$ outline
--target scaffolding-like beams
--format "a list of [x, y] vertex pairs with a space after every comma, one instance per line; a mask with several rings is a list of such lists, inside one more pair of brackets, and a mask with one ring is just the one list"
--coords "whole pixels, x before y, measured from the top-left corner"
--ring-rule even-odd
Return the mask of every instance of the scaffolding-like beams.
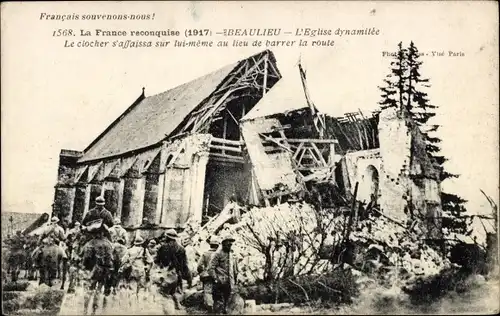
[[186, 122], [177, 134], [190, 133], [195, 133], [206, 132], [209, 127], [214, 120], [214, 116], [224, 110], [225, 106], [232, 95], [239, 91], [249, 88], [253, 88], [260, 91], [264, 94], [268, 88], [270, 78], [279, 79], [282, 77], [273, 65], [269, 66], [270, 63], [269, 52], [266, 52], [257, 59], [253, 58], [242, 61], [240, 65], [236, 69], [214, 93], [209, 97], [207, 101], [201, 104], [186, 118]]

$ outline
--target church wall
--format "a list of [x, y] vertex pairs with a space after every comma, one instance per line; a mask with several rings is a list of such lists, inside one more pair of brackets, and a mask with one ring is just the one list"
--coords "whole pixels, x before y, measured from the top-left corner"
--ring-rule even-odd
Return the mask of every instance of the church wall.
[[160, 175], [158, 174], [148, 173], [145, 177], [145, 192], [144, 201], [143, 220], [143, 224], [156, 224], [156, 218], [157, 206], [159, 183]]
[[405, 222], [407, 218], [405, 211], [408, 206], [408, 201], [411, 200], [408, 176], [411, 154], [411, 134], [406, 124], [405, 120], [398, 116], [397, 111], [393, 108], [383, 110], [380, 114], [379, 125], [379, 132], [380, 152], [382, 163], [380, 182], [381, 189], [383, 193], [380, 198], [380, 203], [381, 211], [393, 217], [401, 222]]
[[[380, 177], [381, 164], [380, 151], [379, 149], [373, 149], [369, 150], [365, 150], [347, 153], [345, 156], [349, 179], [349, 181], [352, 185], [358, 182], [358, 190], [357, 199], [361, 201], [370, 202], [372, 191], [376, 191], [377, 192], [376, 197], [378, 199], [382, 193], [383, 189], [378, 185]], [[376, 170], [375, 178], [372, 177], [367, 170], [371, 170], [372, 167]], [[374, 184], [378, 188], [375, 190], [373, 189]]]
[[197, 221], [201, 222], [201, 206], [203, 202], [204, 173], [208, 158], [207, 158], [211, 136], [207, 134], [194, 134], [172, 144], [167, 150], [170, 154], [167, 154], [164, 186], [163, 191], [163, 204], [161, 214], [160, 226], [169, 228], [174, 227], [179, 228], [184, 226], [187, 221]]
[[144, 177], [125, 177], [124, 180], [123, 203], [122, 208], [121, 220], [124, 227], [128, 227], [133, 228], [140, 226], [142, 223], [143, 208], [145, 188], [145, 181]]
[[71, 223], [73, 219], [73, 212], [76, 189], [74, 186], [66, 185], [56, 185], [55, 190], [54, 202], [54, 206], [53, 211], [60, 220], [67, 223]]
[[81, 222], [83, 218], [84, 214], [88, 208], [88, 203], [87, 196], [89, 192], [89, 188], [88, 188], [87, 184], [77, 184], [75, 187], [75, 196], [73, 214], [73, 218], [72, 216], [73, 222], [77, 221]]
[[123, 198], [124, 182], [122, 179], [107, 179], [103, 185], [104, 189], [105, 207], [112, 213], [114, 217], [117, 217], [121, 219]]

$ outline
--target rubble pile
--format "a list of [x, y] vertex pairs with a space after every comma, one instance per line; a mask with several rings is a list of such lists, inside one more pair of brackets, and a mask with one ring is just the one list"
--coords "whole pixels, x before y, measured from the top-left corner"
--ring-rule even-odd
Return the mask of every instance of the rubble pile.
[[[310, 205], [303, 203], [290, 204], [286, 203], [274, 207], [254, 208], [242, 215], [240, 221], [235, 224], [225, 224], [218, 234], [230, 234], [236, 238], [233, 249], [239, 263], [240, 271], [240, 278], [243, 284], [252, 284], [257, 280], [264, 279], [264, 269], [266, 265], [265, 248], [269, 247], [269, 252], [273, 256], [272, 273], [277, 277], [287, 274], [299, 275], [310, 271], [321, 273], [328, 270], [331, 266], [328, 260], [319, 260], [318, 251], [321, 241], [321, 232], [317, 230], [318, 224], [315, 211]], [[193, 236], [191, 244], [186, 247], [190, 264], [196, 263], [201, 254], [209, 249], [206, 239], [211, 235], [210, 231], [202, 229]]]
[[410, 283], [421, 277], [429, 277], [438, 274], [445, 269], [451, 266], [450, 261], [444, 257], [424, 242], [423, 231], [418, 223], [410, 230], [383, 217], [368, 216], [370, 217], [366, 220], [359, 222], [357, 229], [351, 233], [350, 239], [356, 243], [361, 244], [366, 246], [367, 251], [373, 248], [380, 250], [381, 258], [377, 261], [381, 263], [386, 259], [387, 265], [392, 266], [399, 278]]
[[[218, 230], [218, 235], [229, 233], [236, 239], [233, 249], [240, 266], [240, 279], [243, 284], [253, 284], [258, 280], [264, 280], [270, 272], [274, 279], [305, 274], [324, 274], [336, 267], [321, 252], [331, 253], [344, 240], [348, 217], [332, 211], [322, 213], [314, 210], [311, 205], [305, 203], [285, 204], [272, 207], [254, 208], [243, 214], [239, 222], [234, 224], [224, 223]], [[452, 264], [423, 242], [423, 229], [418, 223], [410, 228], [392, 221], [385, 217], [370, 213], [366, 219], [354, 222], [349, 233], [349, 239], [357, 249], [353, 264], [356, 269], [365, 272], [369, 279], [384, 279], [392, 284], [401, 282], [400, 286], [413, 283], [417, 279], [436, 275]], [[196, 265], [201, 254], [210, 249], [207, 240], [215, 229], [195, 229], [188, 226], [184, 235], [192, 237], [184, 239], [191, 242], [186, 247], [191, 270], [196, 272]]]

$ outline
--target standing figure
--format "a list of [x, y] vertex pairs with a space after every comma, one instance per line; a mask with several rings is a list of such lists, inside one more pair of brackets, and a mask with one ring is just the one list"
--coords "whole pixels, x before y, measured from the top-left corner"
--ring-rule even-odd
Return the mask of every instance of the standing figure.
[[127, 251], [122, 259], [122, 267], [120, 268], [121, 272], [125, 269], [130, 269], [130, 274], [129, 279], [130, 285], [134, 290], [135, 288], [136, 296], [138, 298], [140, 289], [146, 289], [146, 276], [149, 272], [153, 263], [153, 259], [150, 254], [146, 247], [143, 246], [144, 242], [143, 238], [138, 235], [134, 241], [134, 245], [129, 249]]
[[[86, 241], [92, 239], [93, 235], [98, 234], [104, 233], [104, 237], [111, 241], [111, 237], [109, 232], [109, 228], [113, 227], [113, 218], [111, 212], [104, 207], [105, 203], [104, 197], [100, 196], [95, 199], [96, 206], [87, 213], [84, 218], [82, 222], [82, 231], [86, 231]], [[100, 229], [95, 229], [94, 225], [95, 226], [105, 228], [102, 232]]]
[[214, 254], [208, 268], [209, 274], [213, 280], [213, 289], [214, 311], [218, 314], [227, 314], [227, 308], [232, 295], [234, 294], [236, 290], [238, 270], [237, 264], [231, 251], [232, 246], [235, 239], [229, 235], [225, 235], [222, 239], [221, 249]]
[[148, 250], [153, 258], [154, 259], [156, 258], [159, 247], [154, 239], [151, 239], [148, 243], [148, 247], [147, 245]]
[[116, 242], [113, 243], [113, 258], [114, 268], [112, 278], [113, 295], [115, 295], [120, 283], [121, 279], [120, 267], [121, 267], [123, 263], [123, 259], [127, 252], [127, 248], [125, 244], [125, 240], [122, 238], [118, 238]]
[[87, 315], [88, 306], [91, 299], [93, 298], [92, 313], [94, 315], [97, 309], [101, 294], [102, 289], [104, 289], [103, 310], [105, 310], [107, 303], [107, 299], [111, 292], [111, 278], [113, 270], [113, 248], [111, 243], [104, 235], [103, 230], [96, 230], [99, 232], [94, 234], [92, 239], [86, 243], [81, 252], [82, 264], [83, 268], [91, 271], [90, 276], [90, 285], [85, 294], [84, 301], [84, 314]]
[[213, 313], [213, 308], [212, 285], [213, 281], [210, 275], [208, 270], [210, 262], [218, 247], [220, 242], [218, 236], [212, 235], [209, 240], [210, 249], [201, 255], [198, 264], [197, 271], [200, 277], [200, 281], [203, 283], [204, 303], [209, 313]]
[[109, 230], [112, 242], [116, 242], [121, 238], [125, 242], [125, 246], [128, 246], [128, 234], [126, 230], [121, 226], [121, 222], [120, 218], [116, 217], [114, 220], [113, 225]]
[[[186, 252], [183, 246], [179, 244], [177, 240], [178, 236], [177, 232], [173, 229], [166, 231], [162, 239], [164, 240], [157, 253], [156, 262], [159, 268], [164, 270], [165, 280], [169, 280], [169, 282], [165, 282], [160, 285], [160, 290], [164, 295], [171, 296], [174, 300], [176, 309], [181, 309], [180, 301], [179, 297], [182, 293], [182, 281], [185, 280], [188, 282], [188, 287], [192, 287], [192, 276], [187, 263], [187, 257]], [[176, 282], [171, 282], [172, 280], [176, 280]]]
[[[48, 258], [43, 255], [44, 248], [50, 246], [50, 250], [47, 252], [51, 254], [57, 252], [57, 266], [55, 266], [56, 270], [57, 276], [61, 276], [61, 266], [67, 258], [66, 252], [64, 248], [63, 249], [62, 244], [66, 239], [66, 235], [63, 228], [59, 224], [59, 220], [57, 216], [52, 216], [50, 223], [46, 228], [41, 235], [40, 240], [40, 248], [35, 249], [34, 253], [35, 261], [38, 267], [47, 263], [40, 261]], [[52, 249], [53, 245], [56, 249]]]

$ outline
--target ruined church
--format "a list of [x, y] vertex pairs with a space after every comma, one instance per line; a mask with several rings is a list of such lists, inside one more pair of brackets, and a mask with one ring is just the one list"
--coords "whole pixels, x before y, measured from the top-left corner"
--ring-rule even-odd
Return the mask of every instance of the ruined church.
[[57, 183], [55, 189], [53, 213], [66, 222], [80, 221], [88, 210], [92, 208], [96, 197], [104, 195], [107, 209], [120, 219], [127, 230], [161, 230], [169, 228], [183, 228], [188, 221], [203, 223], [220, 212], [233, 196], [243, 205], [267, 206], [298, 198], [310, 183], [325, 182], [334, 184], [342, 193], [352, 193], [354, 185], [358, 183], [357, 200], [376, 203], [380, 211], [398, 221], [404, 221], [418, 211], [433, 220], [440, 214], [440, 183], [438, 173], [426, 153], [423, 136], [414, 122], [394, 108], [385, 109], [367, 116], [360, 113], [347, 113], [342, 117], [332, 117], [319, 112], [308, 94], [305, 72], [300, 65], [296, 76], [282, 77], [273, 53], [267, 50], [156, 95], [146, 96], [145, 91], [83, 151], [62, 149], [60, 153]]

